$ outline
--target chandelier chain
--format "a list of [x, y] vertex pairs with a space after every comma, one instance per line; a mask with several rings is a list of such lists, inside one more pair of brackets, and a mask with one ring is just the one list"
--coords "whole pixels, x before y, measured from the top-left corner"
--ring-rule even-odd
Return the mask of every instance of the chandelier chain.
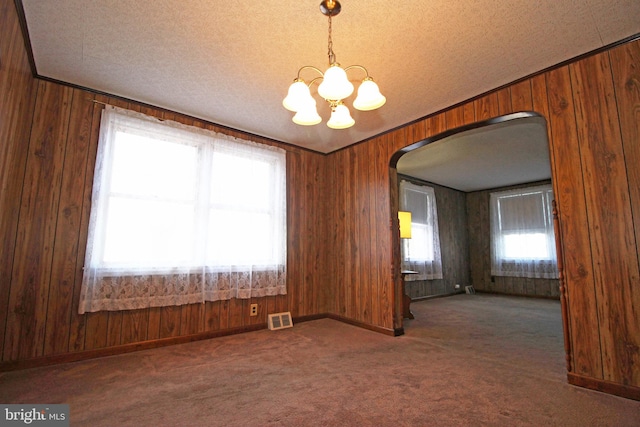
[[336, 62], [335, 57], [335, 55], [332, 48], [333, 47], [332, 36], [332, 18], [330, 13], [328, 16], [328, 51], [329, 65], [331, 65], [335, 63]]

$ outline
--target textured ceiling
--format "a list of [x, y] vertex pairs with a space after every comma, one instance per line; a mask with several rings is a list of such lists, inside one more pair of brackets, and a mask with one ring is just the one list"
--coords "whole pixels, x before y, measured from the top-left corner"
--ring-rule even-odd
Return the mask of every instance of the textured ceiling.
[[[298, 70], [302, 65], [327, 66], [327, 18], [319, 12], [319, 0], [244, 1], [180, 0], [145, 1], [133, 0], [21, 0], [38, 75], [159, 106], [233, 128], [326, 153], [363, 140], [574, 57], [640, 33], [640, 0], [559, 0], [537, 1], [507, 0], [406, 0], [391, 2], [384, 0], [342, 0], [342, 11], [333, 21], [333, 48], [341, 65], [363, 64], [388, 98], [385, 106], [369, 113], [350, 109], [357, 125], [347, 130], [332, 130], [326, 127], [329, 111], [323, 100], [318, 102], [324, 123], [307, 128], [291, 123], [292, 113], [283, 108], [281, 102]], [[354, 82], [363, 77], [356, 72], [349, 76]]]

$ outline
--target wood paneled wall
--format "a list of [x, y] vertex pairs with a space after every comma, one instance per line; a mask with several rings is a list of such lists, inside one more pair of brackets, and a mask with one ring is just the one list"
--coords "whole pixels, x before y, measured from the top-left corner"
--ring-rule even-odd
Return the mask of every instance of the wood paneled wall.
[[490, 193], [496, 191], [549, 183], [548, 181], [502, 188], [471, 192], [466, 194], [466, 204], [469, 233], [470, 267], [471, 283], [476, 290], [504, 294], [556, 298], [560, 298], [559, 283], [558, 279], [540, 279], [532, 278], [491, 276], [490, 219]]
[[[33, 78], [29, 66], [13, 2], [1, 0], [0, 36], [0, 149], [2, 164], [0, 179], [0, 243], [2, 250], [0, 260], [0, 362], [12, 362], [175, 338], [247, 329], [266, 324], [268, 312], [290, 311], [293, 317], [314, 316], [328, 311], [326, 304], [330, 299], [326, 271], [326, 222], [320, 221], [327, 207], [323, 187], [326, 163], [323, 155], [217, 127], [182, 115]], [[154, 116], [281, 147], [287, 150], [288, 234], [288, 294], [284, 296], [218, 302], [118, 312], [77, 313], [88, 226], [92, 185], [102, 103], [108, 103]], [[259, 303], [258, 317], [249, 317], [250, 303]]]
[[[15, 179], [16, 193], [21, 194], [12, 269], [3, 282], [3, 291], [9, 295], [2, 361], [14, 361], [161, 339], [242, 328], [266, 322], [267, 313], [290, 310], [293, 317], [308, 316], [326, 312], [322, 304], [327, 298], [323, 290], [325, 255], [323, 249], [324, 224], [315, 220], [325, 207], [320, 185], [323, 181], [323, 155], [287, 147], [288, 235], [288, 295], [247, 300], [231, 300], [179, 306], [117, 312], [100, 312], [78, 315], [77, 310], [87, 234], [90, 202], [102, 104], [93, 102], [97, 100], [162, 118], [217, 131], [224, 131], [213, 126], [184, 116], [111, 98], [45, 81], [38, 81], [36, 101], [28, 144], [25, 172], [19, 181]], [[258, 317], [249, 317], [249, 303], [259, 303]], [[238, 137], [248, 137], [239, 132], [226, 132]], [[270, 143], [257, 138], [249, 138], [259, 142]]]
[[[32, 76], [15, 8], [12, 1], [2, 0], [0, 4], [0, 336], [5, 330], [9, 305], [9, 282], [13, 266], [17, 227], [20, 209], [20, 197], [22, 192], [21, 181], [25, 169], [30, 128], [35, 100], [36, 83]], [[4, 350], [4, 340], [0, 338], [0, 356]]]
[[[427, 280], [405, 281], [404, 287], [407, 295], [413, 299], [418, 299], [433, 296], [448, 295], [463, 291], [465, 286], [470, 284], [469, 246], [466, 205], [466, 193], [406, 176], [399, 176], [399, 180], [407, 180], [418, 185], [426, 185], [432, 187], [435, 193], [438, 215], [438, 224], [443, 274], [443, 279]], [[456, 284], [460, 284], [460, 290], [455, 289]]]
[[328, 304], [329, 310], [339, 317], [367, 325], [372, 325], [390, 331], [394, 331], [394, 288], [392, 284], [392, 228], [389, 191], [390, 179], [388, 160], [395, 150], [385, 135], [366, 144], [359, 144], [332, 154], [327, 159], [329, 170], [327, 180], [331, 208], [327, 216], [329, 231], [328, 253], [330, 254], [328, 269], [332, 281], [337, 288]]
[[397, 266], [399, 261], [397, 221], [394, 217], [397, 210], [396, 171], [388, 167], [393, 153], [420, 140], [463, 125], [518, 111], [536, 111], [547, 119], [554, 191], [558, 204], [569, 309], [571, 348], [571, 381], [603, 390], [606, 384], [629, 395], [640, 396], [640, 291], [638, 242], [640, 238], [640, 53], [640, 41], [636, 40], [516, 83], [422, 120], [329, 155], [331, 185], [337, 193], [332, 203], [331, 218], [331, 276], [338, 286], [334, 300], [329, 305], [336, 313], [365, 323], [370, 322], [384, 328], [402, 329], [401, 304], [397, 290], [401, 285]]

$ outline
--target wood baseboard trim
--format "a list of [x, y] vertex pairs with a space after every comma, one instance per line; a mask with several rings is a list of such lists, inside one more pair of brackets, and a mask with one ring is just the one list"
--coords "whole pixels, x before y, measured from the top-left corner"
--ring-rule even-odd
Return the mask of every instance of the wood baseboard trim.
[[74, 362], [96, 358], [112, 356], [121, 354], [179, 344], [237, 334], [265, 329], [267, 328], [267, 323], [261, 323], [237, 328], [233, 328], [222, 331], [213, 331], [184, 336], [166, 338], [108, 347], [71, 353], [40, 357], [24, 360], [0, 362], [0, 372], [28, 369], [37, 367]]
[[456, 291], [456, 292], [441, 294], [424, 296], [412, 298], [411, 299], [412, 302], [441, 298], [453, 296], [466, 293], [463, 291]]
[[324, 313], [322, 314], [310, 315], [294, 317], [293, 316], [292, 320], [294, 324], [299, 323], [323, 319], [328, 317], [328, 314]]
[[597, 391], [622, 397], [638, 401], [640, 401], [640, 387], [621, 384], [599, 379], [596, 379], [579, 375], [574, 373], [568, 373], [567, 375], [569, 384], [582, 387]]
[[475, 289], [478, 294], [498, 295], [503, 296], [523, 297], [527, 298], [542, 299], [555, 300], [560, 301], [560, 296], [533, 295], [513, 293], [501, 292], [492, 291]]
[[[96, 349], [34, 358], [24, 360], [0, 362], [0, 372], [5, 372], [74, 362], [103, 357], [113, 356], [138, 351], [208, 339], [267, 329], [267, 323], [261, 323], [219, 331], [211, 331], [186, 336], [172, 337]], [[357, 321], [333, 314], [324, 313], [315, 315], [299, 316], [292, 319], [294, 324], [303, 322], [329, 318], [359, 327], [392, 336], [402, 335], [404, 332], [401, 327], [400, 330], [391, 330]]]
[[[396, 330], [373, 325], [362, 322], [344, 317], [339, 315], [333, 314], [327, 314], [326, 317], [335, 320], [365, 329], [391, 336], [397, 336]], [[403, 331], [401, 332], [400, 336], [405, 332]]]

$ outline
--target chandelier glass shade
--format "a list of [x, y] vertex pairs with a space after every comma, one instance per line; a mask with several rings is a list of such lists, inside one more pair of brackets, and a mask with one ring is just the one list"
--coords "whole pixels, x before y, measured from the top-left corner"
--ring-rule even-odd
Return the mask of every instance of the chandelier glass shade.
[[350, 127], [355, 124], [355, 120], [351, 117], [349, 109], [342, 103], [340, 103], [335, 106], [336, 107], [332, 106], [332, 111], [329, 122], [327, 122], [327, 126], [333, 129], [345, 129]]
[[[310, 89], [313, 83], [320, 82], [317, 89], [318, 94], [331, 106], [331, 116], [326, 125], [333, 129], [347, 129], [355, 124], [348, 108], [343, 101], [354, 93], [354, 87], [347, 75], [347, 71], [354, 69], [364, 70], [365, 76], [358, 89], [357, 96], [353, 103], [354, 108], [363, 111], [368, 111], [376, 109], [384, 105], [386, 100], [373, 80], [363, 66], [357, 65], [352, 65], [343, 69], [336, 61], [332, 48], [331, 19], [340, 12], [341, 8], [339, 1], [323, 0], [320, 5], [320, 9], [324, 15], [328, 16], [329, 26], [328, 46], [329, 68], [324, 72], [314, 66], [304, 66], [299, 69], [296, 78], [289, 88], [288, 93], [282, 103], [285, 108], [296, 113], [292, 119], [294, 123], [301, 125], [314, 125], [320, 123], [322, 119], [317, 112], [316, 102], [311, 93]], [[305, 70], [310, 70], [319, 75], [307, 82], [301, 78], [301, 73]]]

